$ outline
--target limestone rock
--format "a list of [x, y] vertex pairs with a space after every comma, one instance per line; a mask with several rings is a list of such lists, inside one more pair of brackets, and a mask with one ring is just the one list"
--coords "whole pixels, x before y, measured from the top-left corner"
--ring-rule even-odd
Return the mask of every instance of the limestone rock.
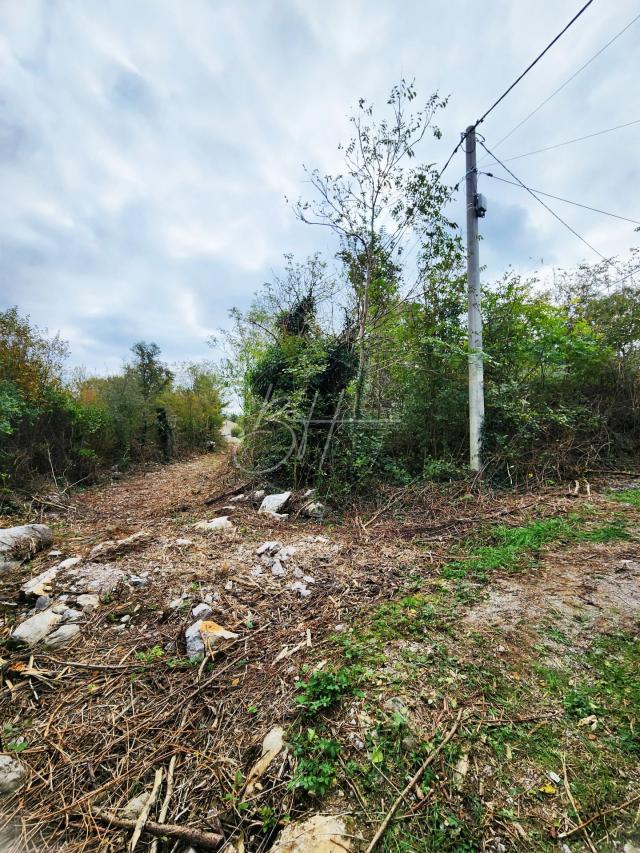
[[29, 524], [8, 528], [0, 529], [0, 572], [6, 571], [17, 566], [43, 548], [50, 546], [53, 541], [53, 535], [49, 527], [39, 524]]
[[192, 614], [193, 618], [202, 620], [206, 618], [212, 614], [212, 609], [210, 605], [204, 602], [201, 602], [192, 609]]
[[198, 620], [187, 629], [185, 634], [188, 657], [193, 659], [206, 652], [211, 653], [224, 649], [233, 641], [237, 639], [239, 635], [226, 629], [212, 621]]
[[69, 558], [41, 573], [23, 584], [20, 590], [20, 594], [22, 598], [28, 601], [35, 598], [49, 594], [59, 573], [71, 568], [82, 561], [78, 556], [73, 558]]
[[66, 624], [61, 626], [43, 638], [43, 643], [47, 648], [52, 649], [63, 647], [72, 641], [80, 632], [80, 628], [78, 624]]
[[56, 580], [58, 585], [68, 592], [76, 594], [96, 594], [100, 596], [104, 596], [114, 591], [116, 587], [125, 577], [125, 573], [114, 564], [89, 562], [81, 565], [71, 573], [67, 572], [64, 578], [61, 571]]
[[256, 549], [256, 556], [268, 555], [272, 555], [278, 552], [282, 547], [282, 543], [278, 541], [266, 541]]
[[261, 514], [267, 514], [279, 516], [280, 512], [288, 502], [291, 496], [291, 491], [269, 495], [263, 499], [258, 512]]
[[9, 794], [14, 792], [22, 785], [26, 778], [26, 771], [23, 765], [16, 759], [8, 755], [0, 755], [0, 794]]
[[343, 853], [352, 849], [345, 822], [341, 818], [330, 815], [315, 815], [304, 821], [297, 821], [288, 825], [283, 831], [272, 848], [272, 853]]
[[14, 630], [10, 636], [9, 640], [12, 645], [26, 645], [30, 647], [34, 646], [42, 640], [62, 623], [63, 619], [62, 613], [56, 611], [56, 607], [52, 606], [45, 610], [34, 614], [19, 624]]
[[76, 599], [76, 603], [84, 612], [89, 613], [99, 605], [99, 596], [95, 594], [87, 594], [79, 594]]
[[232, 531], [236, 529], [227, 516], [223, 516], [207, 521], [203, 521], [197, 522], [194, 526], [195, 529], [202, 530], [208, 532], [215, 532]]
[[312, 501], [304, 506], [302, 510], [303, 514], [309, 517], [314, 518], [321, 518], [324, 514], [325, 510], [325, 506], [319, 501]]

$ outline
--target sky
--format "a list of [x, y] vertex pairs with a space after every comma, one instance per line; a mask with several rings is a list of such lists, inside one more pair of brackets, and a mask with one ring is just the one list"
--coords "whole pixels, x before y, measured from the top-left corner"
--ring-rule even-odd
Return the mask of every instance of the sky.
[[[465, 127], [479, 117], [582, 6], [581, 0], [484, 0], [447, 0], [160, 0], [0, 0], [0, 310], [15, 305], [35, 322], [70, 341], [71, 363], [101, 374], [118, 368], [135, 340], [157, 341], [168, 362], [216, 357], [206, 340], [227, 324], [230, 307], [246, 308], [261, 284], [282, 268], [284, 252], [302, 259], [317, 250], [331, 258], [336, 248], [324, 231], [298, 222], [284, 200], [307, 195], [303, 164], [328, 172], [340, 169], [338, 144], [349, 136], [348, 114], [362, 96], [383, 108], [391, 87], [402, 78], [414, 80], [421, 100], [436, 91], [451, 98], [439, 118], [442, 140], [426, 139], [417, 154], [422, 161], [443, 164]], [[495, 151], [504, 159], [639, 119], [640, 19]], [[529, 186], [640, 221], [640, 124], [506, 164]], [[497, 278], [510, 266], [523, 273], [600, 259], [523, 190], [480, 175], [479, 189], [488, 199], [488, 214], [481, 224], [484, 279]], [[638, 0], [596, 0], [569, 31], [480, 127], [490, 148], [640, 13]], [[631, 224], [547, 199], [559, 215], [605, 256], [623, 255], [640, 241]], [[465, 172], [461, 151], [446, 172], [453, 183]], [[463, 192], [452, 205], [452, 216], [463, 225]], [[481, 167], [505, 175], [486, 160]]]

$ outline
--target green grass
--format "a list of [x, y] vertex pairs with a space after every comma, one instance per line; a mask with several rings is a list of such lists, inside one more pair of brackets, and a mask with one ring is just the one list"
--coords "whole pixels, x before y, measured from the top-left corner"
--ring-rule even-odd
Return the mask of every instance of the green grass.
[[609, 498], [618, 502], [630, 505], [636, 508], [640, 508], [640, 488], [633, 488], [609, 494]]
[[516, 572], [534, 564], [542, 548], [552, 543], [558, 542], [566, 545], [576, 541], [607, 542], [628, 538], [624, 519], [615, 519], [597, 527], [585, 527], [583, 514], [574, 513], [565, 517], [556, 517], [532, 521], [525, 526], [511, 527], [496, 525], [480, 536], [489, 541], [466, 545], [469, 555], [445, 565], [441, 572], [443, 577], [456, 580], [469, 577], [479, 582], [485, 582], [489, 574], [498, 570]]

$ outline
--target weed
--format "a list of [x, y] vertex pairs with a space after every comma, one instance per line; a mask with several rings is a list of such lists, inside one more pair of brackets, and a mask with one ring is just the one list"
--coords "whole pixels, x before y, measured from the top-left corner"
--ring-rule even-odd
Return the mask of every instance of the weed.
[[157, 645], [147, 650], [140, 652], [136, 652], [135, 659], [147, 664], [152, 664], [157, 660], [164, 657], [165, 652], [161, 646]]
[[310, 716], [329, 708], [347, 694], [359, 695], [356, 687], [363, 674], [361, 667], [356, 666], [334, 670], [326, 670], [315, 673], [306, 681], [298, 681], [295, 686], [299, 692], [296, 701], [303, 711], [305, 716]]
[[312, 795], [323, 796], [333, 784], [336, 778], [338, 758], [341, 747], [337, 741], [318, 736], [316, 729], [308, 728], [292, 741], [292, 753], [298, 760], [296, 772], [291, 783], [292, 787], [301, 789]]

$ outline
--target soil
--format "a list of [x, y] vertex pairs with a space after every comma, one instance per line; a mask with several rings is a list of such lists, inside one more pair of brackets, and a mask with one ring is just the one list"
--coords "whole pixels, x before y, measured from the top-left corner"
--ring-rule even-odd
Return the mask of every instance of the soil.
[[[362, 848], [415, 768], [399, 756], [383, 772], [370, 757], [369, 770], [387, 789], [363, 790], [363, 776], [337, 775], [324, 798], [304, 795], [296, 785], [302, 753], [291, 748], [270, 765], [249, 803], [243, 802], [243, 780], [260, 755], [264, 737], [280, 726], [291, 740], [315, 728], [342, 744], [341, 767], [360, 765], [391, 717], [389, 699], [405, 704], [410, 730], [401, 730], [405, 753], [431, 742], [463, 704], [469, 717], [464, 738], [504, 719], [527, 719], [524, 710], [492, 701], [469, 667], [477, 667], [487, 684], [504, 676], [520, 685], [544, 630], [551, 626], [569, 640], [563, 654], [583, 654], [603, 635], [637, 632], [640, 618], [639, 511], [609, 501], [610, 483], [591, 484], [591, 495], [575, 496], [563, 485], [527, 494], [469, 491], [466, 484], [425, 485], [380, 492], [376, 505], [358, 505], [320, 521], [304, 518], [302, 498], [294, 494], [286, 521], [259, 514], [254, 484], [239, 482], [225, 455], [219, 453], [142, 471], [76, 494], [66, 510], [24, 518], [52, 525], [58, 557], [44, 552], [2, 579], [3, 632], [5, 640], [28, 606], [19, 600], [20, 585], [69, 556], [115, 566], [127, 579], [82, 621], [80, 636], [60, 650], [4, 648], [0, 708], [4, 750], [17, 755], [28, 771], [28, 783], [4, 803], [4, 849], [11, 852], [125, 850], [132, 834], [96, 816], [101, 811], [117, 816], [134, 797], [150, 794], [155, 771], [174, 774], [166, 822], [227, 837], [226, 853], [264, 853], [289, 821], [320, 813], [349, 814], [354, 851]], [[453, 784], [455, 761], [444, 756], [424, 802], [413, 791], [401, 809], [409, 815], [389, 832], [419, 832], [381, 850], [557, 849], [557, 831], [577, 825], [570, 803], [559, 795], [555, 804], [526, 800], [545, 780], [525, 756], [500, 769], [505, 782], [496, 782], [499, 762], [484, 755], [486, 740], [478, 746], [460, 784]], [[444, 579], [443, 566], [496, 524], [515, 526], [530, 518], [567, 517], [581, 506], [596, 514], [623, 514], [629, 535], [621, 541], [547, 545], [518, 573], [497, 572], [465, 593]], [[312, 721], [299, 713], [300, 682], [315, 673], [349, 671], [362, 687], [342, 686], [346, 699]], [[192, 664], [185, 655], [185, 629], [194, 622], [192, 607], [208, 601], [211, 620], [239, 637], [229, 647]], [[469, 822], [461, 784], [491, 805], [468, 847], [458, 846], [451, 821]], [[268, 540], [290, 547], [281, 576], [255, 551]], [[224, 515], [234, 524], [231, 532], [197, 530], [196, 523]], [[563, 713], [554, 700], [539, 711], [543, 723]], [[610, 836], [607, 823], [602, 849], [619, 849], [620, 834]], [[171, 840], [159, 842], [158, 852], [188, 849]], [[619, 767], [625, 785], [640, 784], [628, 767]], [[154, 838], [144, 832], [136, 849], [151, 850]], [[569, 840], [580, 849], [584, 831]], [[162, 795], [150, 813], [156, 820]], [[358, 643], [360, 658], [348, 656]], [[548, 662], [553, 646], [539, 658]]]

